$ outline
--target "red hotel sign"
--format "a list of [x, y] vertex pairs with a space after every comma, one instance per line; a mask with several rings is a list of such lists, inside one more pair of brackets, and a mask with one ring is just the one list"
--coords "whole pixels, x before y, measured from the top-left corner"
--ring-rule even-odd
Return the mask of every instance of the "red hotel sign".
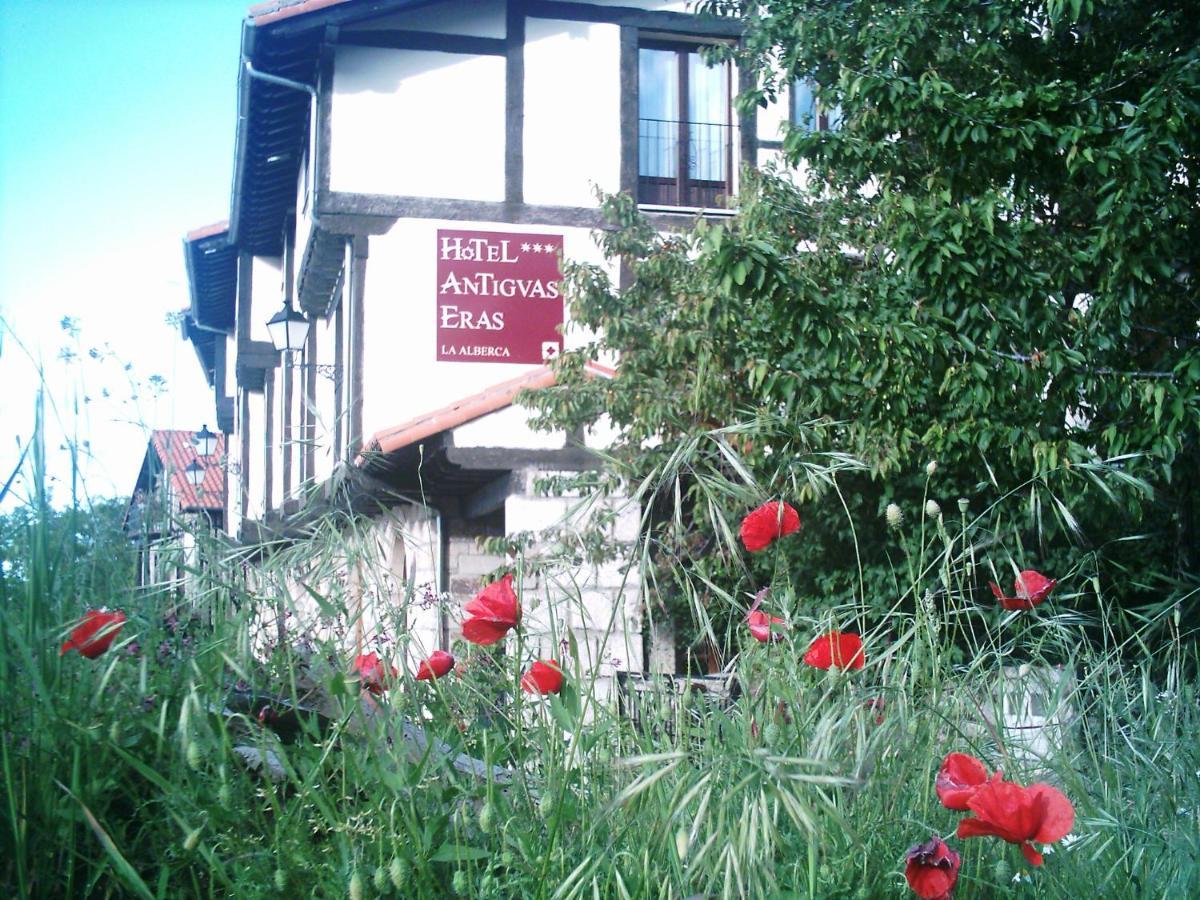
[[437, 233], [437, 361], [530, 363], [539, 364], [561, 352], [563, 339], [558, 330], [564, 319], [559, 260], [564, 246], [562, 235], [530, 234], [439, 229]]

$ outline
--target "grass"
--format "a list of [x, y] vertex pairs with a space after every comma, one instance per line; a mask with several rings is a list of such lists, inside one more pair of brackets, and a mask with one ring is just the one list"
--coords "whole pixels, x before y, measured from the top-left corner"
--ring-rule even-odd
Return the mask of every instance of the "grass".
[[[22, 540], [9, 542], [0, 595], [0, 752], [4, 790], [0, 821], [0, 879], [19, 896], [332, 896], [618, 898], [751, 897], [858, 898], [911, 896], [902, 876], [904, 851], [934, 834], [951, 836], [960, 816], [939, 805], [932, 782], [948, 751], [970, 752], [1015, 780], [1053, 782], [1076, 806], [1075, 829], [1036, 870], [999, 839], [949, 840], [964, 856], [956, 897], [1179, 897], [1200, 895], [1200, 755], [1196, 644], [1168, 610], [1127, 638], [1072, 609], [1074, 593], [1105, 591], [1088, 578], [1066, 579], [1049, 601], [1031, 613], [1004, 613], [978, 595], [993, 563], [1008, 582], [1002, 548], [979, 540], [991, 515], [922, 517], [897, 533], [896, 596], [887, 613], [866, 615], [861, 597], [829, 604], [814, 616], [777, 570], [764, 609], [789, 621], [782, 642], [760, 646], [739, 626], [734, 670], [746, 691], [728, 706], [651, 692], [638, 724], [620, 714], [573, 658], [563, 659], [569, 685], [560, 697], [532, 698], [516, 688], [525, 660], [519, 635], [507, 654], [457, 646], [457, 674], [430, 685], [405, 672], [384, 700], [359, 694], [346, 649], [355, 626], [352, 588], [336, 575], [347, 559], [359, 559], [368, 585], [393, 597], [394, 656], [406, 648], [402, 625], [414, 586], [387, 584], [369, 529], [349, 518], [267, 555], [198, 533], [204, 566], [191, 572], [191, 591], [136, 590], [119, 574], [133, 563], [120, 536], [76, 526], [68, 534], [52, 528], [39, 447], [29, 464], [32, 485]], [[1067, 675], [1046, 693], [1046, 715], [1069, 721], [1047, 753], [1029, 755], [998, 721], [998, 699], [1020, 666], [1033, 678], [1050, 667]], [[66, 629], [86, 608], [122, 608], [130, 619], [111, 650], [94, 661], [57, 652]], [[800, 662], [810, 639], [834, 626], [863, 631], [868, 663], [860, 672], [817, 671]], [[300, 578], [320, 594], [320, 629], [279, 643], [275, 614]], [[298, 707], [288, 742], [258, 723], [254, 698], [265, 696], [285, 720]], [[838, 460], [812, 461], [809, 477], [825, 490], [811, 502], [836, 502]], [[703, 448], [692, 445], [643, 487], [663, 492]], [[235, 746], [273, 755], [284, 774], [276, 781], [248, 769]], [[725, 498], [752, 494], [745, 484], [711, 482]], [[718, 533], [737, 533], [713, 503]], [[481, 761], [480, 772], [464, 771], [459, 754]]]

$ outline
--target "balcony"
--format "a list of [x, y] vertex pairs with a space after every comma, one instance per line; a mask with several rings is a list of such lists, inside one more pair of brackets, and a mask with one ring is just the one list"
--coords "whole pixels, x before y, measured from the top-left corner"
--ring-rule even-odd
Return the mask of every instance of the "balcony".
[[687, 121], [651, 118], [639, 118], [639, 163], [638, 202], [645, 205], [708, 208], [720, 206], [719, 198], [732, 194], [733, 146], [731, 125], [724, 123]]

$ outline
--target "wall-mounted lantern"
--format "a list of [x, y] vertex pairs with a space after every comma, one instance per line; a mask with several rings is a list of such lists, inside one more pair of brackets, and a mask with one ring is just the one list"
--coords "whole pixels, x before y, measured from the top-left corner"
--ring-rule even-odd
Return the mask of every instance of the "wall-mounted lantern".
[[293, 308], [289, 303], [285, 302], [282, 308], [266, 323], [269, 335], [276, 351], [293, 353], [302, 350], [306, 342], [310, 326], [310, 322], [304, 314]]

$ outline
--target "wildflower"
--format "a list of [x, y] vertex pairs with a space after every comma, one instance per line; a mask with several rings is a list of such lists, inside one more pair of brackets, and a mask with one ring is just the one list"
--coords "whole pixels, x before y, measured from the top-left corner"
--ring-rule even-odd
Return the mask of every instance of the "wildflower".
[[563, 683], [563, 675], [561, 669], [555, 659], [547, 662], [536, 661], [522, 677], [520, 683], [523, 690], [527, 693], [535, 693], [543, 695], [560, 693]]
[[358, 871], [354, 871], [350, 878], [348, 886], [348, 892], [349, 900], [363, 900], [364, 892], [364, 888], [361, 875]]
[[936, 519], [941, 516], [941, 507], [935, 500], [929, 499], [925, 505], [925, 513], [927, 518]]
[[1074, 809], [1069, 800], [1058, 790], [1048, 785], [1038, 783], [1027, 788], [996, 777], [978, 788], [969, 801], [969, 809], [976, 815], [959, 821], [957, 837], [996, 836], [1010, 843], [1019, 844], [1024, 857], [1033, 866], [1041, 866], [1044, 857], [1032, 846], [1034, 841], [1045, 844], [1055, 842], [1069, 833], [1074, 822]]
[[907, 851], [906, 858], [905, 876], [911, 889], [923, 900], [949, 900], [957, 880], [961, 862], [960, 854], [949, 848], [939, 837], [933, 836], [927, 843], [915, 845]]
[[465, 639], [475, 644], [486, 645], [500, 641], [509, 631], [520, 623], [521, 611], [519, 603], [512, 586], [513, 576], [509, 574], [484, 588], [474, 599], [466, 604], [464, 608], [471, 618], [464, 621], [462, 631]]
[[187, 744], [185, 751], [185, 758], [188, 766], [192, 769], [198, 771], [202, 768], [204, 759], [203, 752], [198, 743], [192, 741]]
[[199, 842], [203, 828], [203, 825], [191, 831], [187, 836], [183, 844], [183, 848], [185, 852], [190, 853], [195, 850]]
[[421, 662], [416, 673], [416, 680], [435, 680], [445, 675], [454, 668], [455, 660], [451, 654], [441, 650], [437, 650], [432, 653], [429, 658]]
[[386, 690], [385, 681], [389, 676], [387, 671], [390, 667], [390, 678], [394, 678], [398, 675], [398, 671], [382, 662], [375, 652], [367, 654], [360, 654], [354, 661], [351, 670], [359, 675], [360, 685], [373, 694], [380, 695]]
[[122, 628], [127, 618], [122, 611], [107, 612], [102, 610], [90, 610], [85, 613], [80, 622], [70, 633], [68, 640], [60, 647], [60, 656], [71, 650], [76, 650], [83, 656], [89, 659], [95, 659], [107, 651]]
[[748, 614], [746, 619], [752, 636], [758, 641], [763, 643], [782, 640], [784, 635], [773, 629], [773, 625], [785, 623], [783, 619], [769, 615], [761, 610], [754, 610]]
[[806, 664], [819, 669], [827, 670], [834, 666], [843, 669], [862, 669], [865, 663], [865, 659], [861, 638], [856, 634], [833, 630], [813, 641], [803, 659]]
[[798, 512], [787, 502], [771, 501], [760, 506], [743, 518], [740, 528], [740, 537], [747, 551], [758, 552], [768, 547], [777, 539], [800, 530], [801, 524]]
[[925, 467], [927, 477], [933, 477], [938, 468], [938, 462], [935, 460], [930, 460]]
[[388, 875], [387, 870], [383, 865], [378, 865], [375, 869], [372, 878], [373, 885], [377, 893], [381, 894], [387, 891], [388, 883]]
[[988, 771], [981, 761], [970, 755], [955, 752], [946, 755], [935, 781], [936, 793], [943, 806], [951, 810], [968, 811], [970, 799], [978, 788], [988, 781]]
[[893, 528], [899, 528], [903, 523], [903, 513], [900, 507], [894, 503], [889, 503], [885, 510], [885, 518], [888, 525]]
[[1048, 579], [1037, 571], [1031, 570], [1023, 570], [1017, 576], [1014, 583], [1014, 597], [1005, 596], [1000, 587], [995, 582], [990, 582], [991, 589], [1003, 609], [1008, 610], [1027, 610], [1032, 609], [1044, 601], [1056, 586], [1057, 579]]

